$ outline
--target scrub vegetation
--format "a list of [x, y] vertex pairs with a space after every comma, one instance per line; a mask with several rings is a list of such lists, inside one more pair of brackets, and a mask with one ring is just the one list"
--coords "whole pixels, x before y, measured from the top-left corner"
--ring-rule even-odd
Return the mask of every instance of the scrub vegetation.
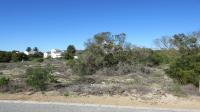
[[[33, 51], [38, 53], [31, 55], [26, 55], [22, 53], [14, 51], [10, 52], [4, 51], [0, 51], [0, 75], [2, 76], [0, 79], [0, 85], [3, 92], [45, 91], [57, 91], [64, 96], [75, 95], [120, 95], [131, 96], [138, 95], [138, 97], [146, 97], [149, 95], [162, 96], [168, 94], [172, 94], [178, 96], [195, 95], [199, 95], [198, 90], [200, 78], [200, 45], [199, 41], [200, 37], [200, 33], [196, 32], [188, 34], [177, 34], [168, 37], [164, 37], [154, 40], [155, 45], [159, 48], [157, 50], [149, 48], [139, 47], [126, 41], [126, 33], [114, 34], [107, 32], [103, 32], [95, 35], [90, 39], [85, 42], [85, 49], [80, 51], [76, 49], [74, 45], [69, 45], [66, 50], [61, 59], [42, 59], [43, 55], [36, 46]], [[26, 51], [30, 51], [32, 50], [29, 46]], [[74, 58], [75, 56], [79, 58]]]

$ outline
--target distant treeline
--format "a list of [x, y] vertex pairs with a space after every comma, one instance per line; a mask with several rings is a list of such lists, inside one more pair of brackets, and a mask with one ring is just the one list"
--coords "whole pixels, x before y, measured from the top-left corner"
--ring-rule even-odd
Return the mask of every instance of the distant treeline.
[[32, 60], [36, 58], [42, 58], [43, 57], [43, 53], [39, 52], [34, 54], [35, 55], [27, 55], [22, 52], [16, 51], [10, 51], [12, 52], [4, 51], [0, 51], [0, 62], [12, 62], [25, 61]]

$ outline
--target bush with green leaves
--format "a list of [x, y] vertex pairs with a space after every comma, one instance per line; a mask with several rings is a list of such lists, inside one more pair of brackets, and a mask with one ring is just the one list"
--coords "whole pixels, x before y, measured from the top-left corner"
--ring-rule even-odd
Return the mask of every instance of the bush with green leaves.
[[104, 65], [108, 67], [114, 66], [118, 64], [118, 61], [116, 57], [113, 57], [115, 56], [111, 53], [106, 55], [105, 55], [104, 59], [103, 62], [104, 60]]
[[16, 51], [9, 52], [5, 51], [0, 51], [0, 62], [16, 62], [24, 60], [24, 61], [28, 60], [28, 56], [26, 54]]
[[162, 54], [162, 51], [153, 51], [151, 55], [150, 55], [148, 59], [150, 60], [148, 60], [150, 64], [151, 63], [153, 65], [157, 66], [161, 64], [165, 64], [169, 62], [170, 58], [169, 60], [169, 57], [165, 56], [167, 55]]
[[194, 86], [199, 86], [200, 76], [200, 55], [182, 55], [181, 57], [176, 59], [176, 60], [171, 63], [169, 69], [167, 71], [168, 74], [170, 74], [170, 76], [178, 81], [183, 84], [188, 84], [190, 83], [196, 85]]
[[103, 32], [97, 34], [91, 39], [90, 39], [85, 43], [86, 47], [86, 49], [83, 53], [79, 55], [79, 59], [72, 62], [70, 60], [70, 64], [74, 63], [73, 64], [73, 66], [71, 66], [74, 71], [75, 72], [81, 75], [91, 75], [95, 73], [98, 70], [104, 67], [105, 66], [113, 66], [117, 65], [118, 61], [117, 57], [114, 55], [116, 51], [123, 50], [123, 47], [125, 39], [125, 35], [124, 33], [117, 35], [111, 35], [111, 33], [109, 32]]
[[41, 63], [45, 60], [42, 58], [36, 58], [35, 61]]
[[170, 64], [170, 65], [169, 69], [166, 70], [168, 74], [182, 84], [192, 84], [196, 86], [196, 87], [199, 86], [200, 76], [200, 47], [198, 38], [193, 35], [177, 34], [178, 35], [174, 35], [172, 39], [173, 44], [178, 50], [179, 54], [177, 57], [173, 57], [175, 58]]
[[31, 61], [32, 61], [43, 58], [43, 53], [41, 52], [35, 52], [37, 53], [28, 55], [28, 60]]
[[28, 60], [28, 56], [26, 54], [22, 53], [20, 53], [12, 52], [12, 56], [11, 54], [12, 58], [11, 56], [13, 62], [16, 62], [24, 60], [24, 61]]
[[44, 90], [46, 89], [46, 85], [50, 83], [55, 80], [53, 76], [51, 74], [51, 69], [47, 68], [29, 68], [31, 69], [27, 69], [26, 74], [26, 81], [27, 85], [31, 86], [33, 89], [38, 90]]
[[90, 39], [85, 43], [86, 47], [85, 51], [83, 52], [78, 56], [79, 58], [78, 60], [68, 61], [68, 63], [71, 67], [75, 73], [77, 73], [81, 75], [91, 75], [93, 74], [100, 69], [104, 68], [105, 67], [115, 67], [120, 63], [129, 64], [131, 65], [137, 62], [140, 63], [148, 63], [150, 55], [152, 54], [153, 50], [144, 48], [140, 48], [138, 47], [133, 48], [125, 44], [125, 36], [127, 36], [123, 33], [118, 35], [113, 35], [112, 36], [110, 32], [104, 32], [96, 34], [92, 39]]
[[0, 77], [0, 87], [8, 86], [10, 79], [5, 77]]
[[0, 62], [10, 62], [11, 60], [11, 52], [0, 51]]
[[104, 60], [100, 57], [95, 57], [95, 56], [91, 54], [92, 55], [87, 54], [83, 54], [79, 56], [79, 59], [75, 60], [69, 60], [68, 63], [74, 72], [80, 75], [91, 75], [97, 71], [95, 70], [97, 70], [103, 66], [102, 64], [103, 64], [101, 60]]
[[76, 51], [76, 47], [75, 49], [74, 45], [69, 45], [65, 54], [64, 53], [65, 59], [69, 60], [74, 58]]

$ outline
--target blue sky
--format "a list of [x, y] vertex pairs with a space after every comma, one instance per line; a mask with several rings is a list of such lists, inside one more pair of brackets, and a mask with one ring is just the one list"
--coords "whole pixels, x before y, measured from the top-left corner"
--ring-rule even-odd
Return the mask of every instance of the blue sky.
[[200, 0], [0, 0], [0, 50], [17, 50], [24, 51], [28, 46], [33, 47], [37, 46], [40, 50], [45, 51], [54, 48], [65, 49], [70, 44], [74, 44], [79, 49], [84, 49], [84, 42], [95, 34], [101, 32], [108, 31], [117, 34], [123, 32], [127, 34], [127, 41], [140, 46], [153, 47], [153, 39], [166, 35], [172, 35], [175, 33], [187, 33], [200, 30]]

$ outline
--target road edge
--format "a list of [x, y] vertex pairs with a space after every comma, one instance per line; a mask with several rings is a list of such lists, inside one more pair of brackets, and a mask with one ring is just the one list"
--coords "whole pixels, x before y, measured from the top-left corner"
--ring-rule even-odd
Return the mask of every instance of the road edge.
[[50, 105], [61, 105], [80, 106], [95, 107], [111, 108], [129, 109], [142, 109], [149, 110], [147, 109], [157, 110], [164, 110], [168, 111], [166, 110], [179, 111], [186, 111], [195, 112], [199, 112], [200, 110], [194, 109], [179, 109], [167, 108], [147, 107], [140, 107], [126, 106], [110, 105], [94, 104], [75, 103], [71, 103], [55, 102], [49, 102], [31, 101], [15, 100], [0, 100], [1, 103], [16, 103], [31, 104], [35, 104]]

